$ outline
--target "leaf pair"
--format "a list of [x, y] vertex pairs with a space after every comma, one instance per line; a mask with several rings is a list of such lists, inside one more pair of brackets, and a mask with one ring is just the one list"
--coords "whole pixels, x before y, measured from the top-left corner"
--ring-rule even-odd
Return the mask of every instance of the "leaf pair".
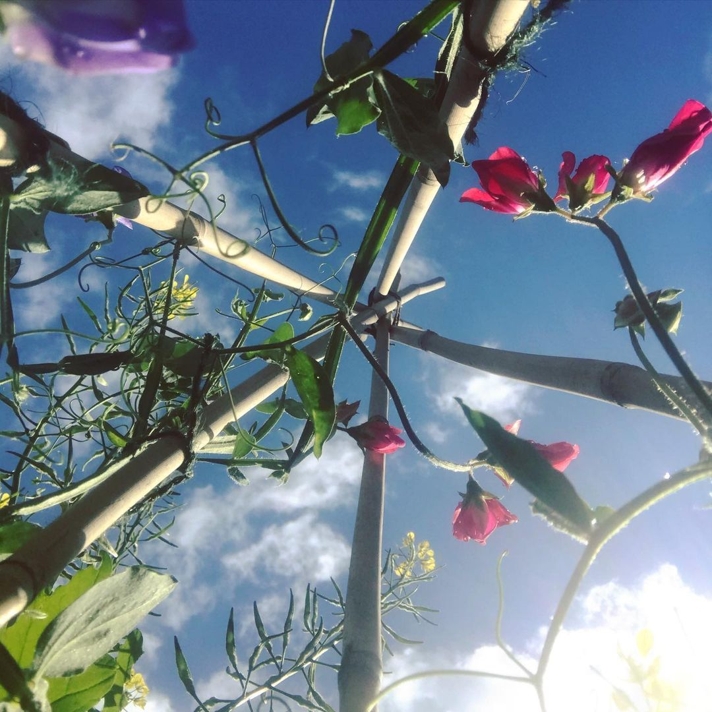
[[499, 465], [516, 481], [537, 498], [533, 506], [533, 511], [545, 517], [550, 523], [577, 538], [586, 541], [591, 533], [595, 514], [577, 492], [566, 476], [557, 470], [527, 441], [519, 438], [506, 430], [495, 420], [481, 412], [472, 410], [459, 399], [456, 399], [462, 408], [465, 415]]
[[[455, 152], [446, 125], [439, 115], [435, 103], [424, 95], [411, 83], [384, 69], [380, 69], [356, 80], [346, 86], [331, 93], [323, 105], [314, 104], [306, 114], [307, 127], [333, 117], [337, 119], [336, 135], [357, 133], [365, 126], [376, 121], [378, 131], [402, 154], [426, 165], [433, 171], [441, 185], [445, 186], [449, 180], [450, 160], [455, 159]], [[372, 44], [367, 34], [353, 29], [351, 39], [326, 58], [326, 66], [332, 78], [352, 74], [368, 60]], [[314, 88], [315, 93], [323, 90], [331, 83], [323, 72]]]

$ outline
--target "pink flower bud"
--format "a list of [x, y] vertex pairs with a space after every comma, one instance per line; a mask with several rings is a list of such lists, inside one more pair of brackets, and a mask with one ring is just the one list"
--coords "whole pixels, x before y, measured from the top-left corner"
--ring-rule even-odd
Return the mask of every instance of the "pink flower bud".
[[674, 174], [690, 156], [701, 148], [707, 135], [712, 132], [712, 112], [697, 100], [688, 100], [674, 118], [667, 129], [643, 141], [634, 151], [629, 161], [622, 170], [619, 177], [620, 184], [631, 189], [634, 194], [644, 194], [654, 189]]
[[347, 432], [353, 437], [362, 448], [374, 452], [382, 454], [390, 454], [405, 446], [405, 442], [402, 438], [398, 437], [402, 430], [389, 425], [385, 419], [373, 418], [362, 425], [347, 428]]
[[467, 541], [471, 539], [481, 544], [485, 544], [486, 540], [496, 528], [519, 521], [517, 517], [507, 510], [495, 496], [483, 490], [474, 479], [469, 479], [466, 492], [463, 496], [463, 500], [457, 505], [453, 517], [453, 536], [462, 541]]

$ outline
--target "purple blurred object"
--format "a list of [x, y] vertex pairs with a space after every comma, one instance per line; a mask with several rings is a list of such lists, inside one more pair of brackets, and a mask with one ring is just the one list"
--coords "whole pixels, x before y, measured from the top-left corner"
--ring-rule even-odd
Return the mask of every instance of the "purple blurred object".
[[77, 74], [101, 74], [148, 73], [170, 68], [176, 64], [178, 54], [193, 48], [194, 41], [187, 27], [183, 0], [14, 0], [8, 3], [0, 3], [0, 14], [6, 26], [5, 37], [18, 57], [56, 66]]

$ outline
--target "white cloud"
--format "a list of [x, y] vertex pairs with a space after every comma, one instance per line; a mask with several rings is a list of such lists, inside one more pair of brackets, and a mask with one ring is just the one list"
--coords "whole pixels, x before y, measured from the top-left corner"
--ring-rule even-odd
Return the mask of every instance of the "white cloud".
[[[193, 616], [210, 610], [239, 583], [259, 580], [264, 583], [262, 597], [266, 600], [265, 623], [271, 607], [276, 615], [283, 615], [276, 601], [271, 605], [268, 599], [276, 591], [280, 593], [283, 608], [283, 592], [290, 586], [296, 590], [341, 575], [347, 569], [350, 545], [336, 529], [318, 519], [319, 512], [353, 504], [361, 471], [362, 454], [348, 437], [337, 434], [318, 462], [312, 457], [295, 470], [286, 484], [279, 486], [265, 477], [263, 470], [250, 471], [251, 484], [246, 487], [229, 489], [218, 495], [212, 485], [194, 490], [166, 536], [177, 548], [147, 544], [143, 551], [155, 554], [151, 561], [164, 566], [179, 579], [179, 585], [161, 612], [165, 624], [177, 630]], [[278, 524], [274, 515], [279, 512]]]
[[344, 187], [354, 190], [359, 190], [361, 191], [373, 189], [382, 188], [384, 183], [384, 179], [382, 175], [375, 171], [367, 171], [360, 173], [344, 170], [335, 170], [333, 173], [333, 182], [331, 185], [331, 190]]
[[242, 580], [255, 580], [264, 575], [272, 579], [277, 575], [295, 582], [294, 588], [302, 588], [309, 582], [318, 583], [340, 574], [347, 569], [350, 547], [346, 540], [328, 525], [318, 522], [315, 513], [307, 513], [283, 524], [272, 525], [263, 530], [260, 539], [250, 546], [223, 556], [221, 561], [225, 569], [234, 573]]
[[499, 376], [478, 371], [463, 365], [440, 359], [436, 362], [426, 355], [422, 357], [427, 371], [428, 394], [434, 405], [443, 413], [461, 417], [461, 408], [454, 399], [459, 396], [471, 409], [481, 410], [495, 418], [503, 420], [514, 420], [531, 411], [532, 407], [533, 389], [527, 384]]
[[13, 58], [8, 47], [0, 49], [0, 59], [10, 72], [31, 87], [32, 96], [17, 94], [14, 98], [20, 102], [31, 101], [37, 105], [40, 114], [28, 106], [30, 115], [42, 121], [47, 129], [68, 141], [73, 151], [92, 159], [107, 155], [112, 142], [119, 139], [133, 143], [149, 150], [159, 147], [162, 130], [170, 125], [174, 108], [169, 94], [179, 79], [179, 70], [174, 70], [152, 74], [131, 74], [115, 76], [74, 76], [54, 67], [31, 63], [23, 63]]
[[[627, 655], [644, 671], [659, 665], [658, 679], [679, 701], [674, 708], [683, 712], [698, 712], [708, 708], [712, 691], [707, 666], [709, 640], [712, 633], [712, 594], [702, 595], [684, 585], [675, 566], [666, 564], [632, 588], [613, 583], [593, 588], [579, 599], [578, 622], [564, 629], [557, 640], [545, 681], [547, 711], [552, 712], [595, 712], [616, 708], [612, 700], [613, 686], [623, 689], [638, 709], [648, 709], [640, 687], [631, 680], [631, 669], [624, 659]], [[534, 690], [526, 684], [471, 677], [442, 676], [422, 679], [398, 688], [380, 706], [384, 712], [428, 712], [432, 710], [470, 712], [485, 709], [489, 712], [541, 712]], [[418, 649], [407, 650], [385, 664], [394, 672], [387, 679], [387, 684], [410, 674], [430, 669], [475, 670], [514, 675], [523, 674], [497, 646], [482, 646], [469, 653], [454, 649], [429, 652]], [[530, 651], [541, 649], [545, 630], [536, 639], [523, 646], [526, 650], [515, 654], [531, 671], [536, 665]], [[637, 648], [636, 637], [643, 630], [649, 631], [653, 647], [646, 656]]]
[[365, 222], [369, 219], [371, 214], [364, 209], [352, 206], [341, 207], [339, 211], [344, 219], [354, 222]]

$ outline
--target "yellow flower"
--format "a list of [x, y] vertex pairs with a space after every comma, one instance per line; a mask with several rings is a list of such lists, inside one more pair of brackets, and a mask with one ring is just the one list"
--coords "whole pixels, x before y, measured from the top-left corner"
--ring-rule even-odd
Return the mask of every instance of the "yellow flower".
[[141, 709], [145, 709], [149, 689], [144, 679], [142, 674], [137, 672], [132, 667], [131, 676], [124, 686], [125, 693], [130, 701]]
[[6, 493], [2, 493], [1, 495], [0, 493], [0, 509], [4, 508], [10, 504], [10, 495]]
[[[182, 285], [174, 280], [172, 284], [171, 295], [171, 304], [168, 315], [169, 319], [178, 317], [182, 319], [188, 316], [196, 298], [198, 293], [198, 287], [189, 281], [189, 275], [184, 275]], [[168, 282], [162, 281], [154, 297], [154, 312], [158, 315], [162, 314], [168, 290]]]

